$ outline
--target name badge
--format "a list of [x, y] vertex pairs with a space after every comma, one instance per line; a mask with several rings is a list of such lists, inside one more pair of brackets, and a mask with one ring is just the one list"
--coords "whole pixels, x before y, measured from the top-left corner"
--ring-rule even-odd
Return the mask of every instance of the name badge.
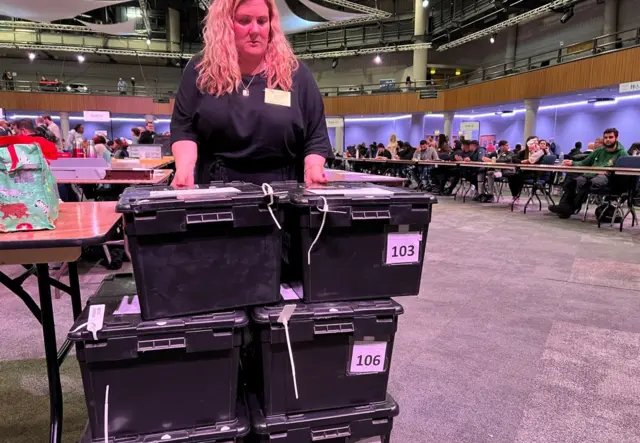
[[265, 90], [265, 103], [270, 104], [281, 106], [291, 107], [291, 93], [288, 91], [284, 91], [267, 88]]

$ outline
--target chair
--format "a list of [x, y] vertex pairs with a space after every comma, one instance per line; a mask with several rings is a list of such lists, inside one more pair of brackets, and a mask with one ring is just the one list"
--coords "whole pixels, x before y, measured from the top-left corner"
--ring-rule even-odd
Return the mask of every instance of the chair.
[[[621, 218], [619, 230], [622, 231], [625, 219], [631, 212], [632, 216], [632, 227], [634, 227], [638, 220], [635, 210], [634, 201], [637, 197], [638, 193], [638, 182], [640, 177], [621, 175], [615, 173], [610, 176], [609, 185], [601, 189], [596, 193], [590, 193], [589, 197], [594, 195], [606, 199], [606, 205], [600, 214], [597, 218], [599, 229], [601, 226], [602, 219], [606, 212], [610, 208], [614, 208], [614, 212], [611, 216], [610, 226], [612, 227], [617, 217]], [[640, 169], [640, 157], [619, 157], [614, 164], [614, 168], [627, 168]], [[587, 203], [583, 220], [586, 220], [587, 213], [589, 205], [589, 198], [587, 198]], [[626, 213], [623, 209], [623, 203], [627, 203], [628, 209]]]
[[[533, 178], [525, 180], [522, 188], [517, 196], [513, 200], [511, 204], [511, 210], [513, 213], [515, 202], [521, 195], [523, 191], [528, 190], [529, 192], [529, 197], [524, 207], [524, 213], [526, 214], [529, 204], [533, 201], [534, 197], [538, 200], [539, 206], [539, 211], [542, 211], [542, 203], [538, 191], [542, 192], [547, 202], [556, 205], [551, 194], [551, 188], [555, 174], [555, 173], [548, 171], [534, 171]], [[554, 165], [558, 156], [552, 155], [544, 155], [538, 165]]]

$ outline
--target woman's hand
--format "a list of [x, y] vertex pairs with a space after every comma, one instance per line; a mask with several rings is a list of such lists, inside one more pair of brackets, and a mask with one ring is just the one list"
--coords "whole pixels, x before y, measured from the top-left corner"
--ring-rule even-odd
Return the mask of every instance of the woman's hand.
[[309, 185], [316, 184], [326, 184], [328, 181], [324, 172], [324, 165], [313, 165], [305, 167], [305, 184]]
[[194, 173], [193, 169], [184, 169], [177, 168], [174, 178], [171, 184], [172, 187], [180, 189], [194, 188]]

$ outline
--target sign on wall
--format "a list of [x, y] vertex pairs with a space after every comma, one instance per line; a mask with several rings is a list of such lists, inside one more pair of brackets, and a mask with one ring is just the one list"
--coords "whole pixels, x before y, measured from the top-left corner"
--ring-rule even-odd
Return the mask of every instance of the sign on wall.
[[622, 93], [639, 92], [640, 90], [640, 81], [637, 81], [633, 82], [623, 83], [619, 85], [619, 92]]
[[83, 118], [85, 122], [111, 122], [111, 118], [110, 111], [83, 111]]
[[328, 128], [331, 128], [344, 127], [344, 119], [342, 118], [326, 118], [326, 123]]
[[469, 122], [462, 122], [460, 125], [460, 129], [462, 132], [471, 131], [479, 131], [479, 127], [480, 125], [478, 121], [473, 121]]

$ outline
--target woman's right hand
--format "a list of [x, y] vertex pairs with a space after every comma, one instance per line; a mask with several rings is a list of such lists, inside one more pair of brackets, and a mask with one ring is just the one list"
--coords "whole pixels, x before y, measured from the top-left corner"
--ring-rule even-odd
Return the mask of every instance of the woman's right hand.
[[172, 187], [181, 189], [194, 188], [194, 173], [193, 169], [183, 169], [177, 168], [174, 178], [171, 184]]

